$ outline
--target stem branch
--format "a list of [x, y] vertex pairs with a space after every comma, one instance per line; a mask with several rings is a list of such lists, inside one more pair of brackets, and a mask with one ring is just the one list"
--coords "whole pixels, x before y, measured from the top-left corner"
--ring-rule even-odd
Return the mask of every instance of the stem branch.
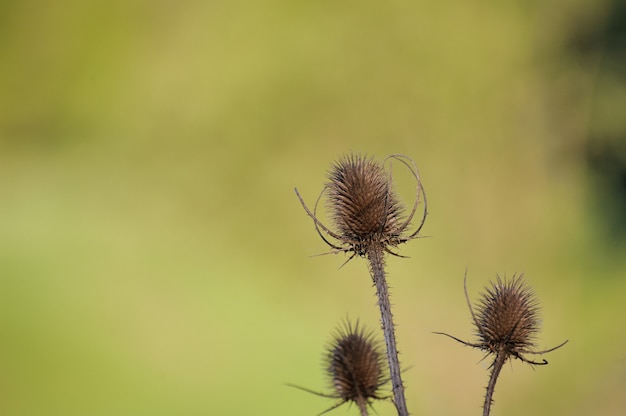
[[388, 291], [384, 267], [383, 252], [382, 246], [374, 245], [368, 251], [368, 258], [370, 265], [371, 274], [376, 288], [381, 315], [382, 328], [384, 333], [386, 347], [395, 405], [399, 416], [408, 416], [408, 412], [404, 392], [404, 387], [402, 381], [395, 336], [395, 332]]
[[496, 382], [502, 368], [508, 357], [507, 353], [498, 352], [495, 359], [493, 364], [489, 382], [486, 391], [485, 399], [483, 407], [483, 416], [489, 416], [490, 412], [491, 405], [493, 401], [492, 398], [494, 391]]
[[367, 407], [367, 402], [362, 398], [364, 397], [359, 396], [357, 399], [357, 407], [359, 408], [361, 415], [362, 416], [369, 416], [368, 410]]

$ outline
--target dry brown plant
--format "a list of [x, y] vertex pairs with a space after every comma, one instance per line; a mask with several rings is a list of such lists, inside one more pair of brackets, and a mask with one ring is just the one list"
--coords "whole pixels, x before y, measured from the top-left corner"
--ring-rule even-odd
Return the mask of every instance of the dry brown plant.
[[329, 394], [321, 393], [292, 384], [290, 386], [324, 397], [339, 399], [337, 403], [317, 416], [326, 413], [346, 403], [354, 403], [359, 409], [362, 416], [367, 416], [373, 400], [380, 400], [389, 398], [381, 395], [381, 389], [389, 380], [381, 343], [375, 339], [373, 332], [367, 330], [357, 322], [354, 327], [347, 319], [344, 324], [337, 329], [327, 349], [324, 359], [324, 365], [333, 393]]
[[[306, 212], [311, 218], [320, 237], [330, 246], [333, 252], [352, 253], [347, 262], [358, 255], [367, 258], [372, 279], [376, 288], [381, 315], [381, 322], [385, 340], [395, 405], [400, 416], [408, 416], [397, 350], [394, 325], [389, 296], [384, 264], [384, 252], [399, 256], [392, 249], [417, 237], [423, 226], [427, 215], [427, 204], [424, 189], [416, 166], [412, 159], [402, 155], [390, 155], [381, 164], [370, 158], [356, 154], [350, 154], [342, 158], [332, 166], [329, 175], [329, 181], [320, 194], [312, 212], [307, 206], [296, 188], [295, 192]], [[405, 217], [403, 208], [393, 188], [391, 165], [393, 161], [401, 162], [410, 172], [416, 181], [415, 200], [412, 210]], [[336, 227], [334, 232], [317, 218], [317, 208], [324, 193], [328, 195], [327, 206]], [[420, 202], [423, 206], [422, 216], [416, 228], [411, 233], [409, 230]], [[386, 163], [390, 165], [389, 170], [384, 169]]]
[[435, 332], [449, 337], [467, 346], [474, 347], [486, 352], [486, 356], [493, 355], [494, 359], [490, 367], [491, 373], [487, 387], [483, 408], [483, 416], [489, 416], [496, 382], [504, 363], [511, 358], [515, 358], [533, 366], [549, 364], [545, 359], [539, 362], [528, 359], [524, 355], [541, 355], [555, 350], [566, 344], [567, 340], [555, 347], [543, 350], [535, 350], [535, 340], [539, 330], [539, 305], [533, 291], [524, 281], [523, 274], [515, 275], [510, 279], [501, 279], [499, 275], [480, 297], [476, 305], [476, 314], [473, 309], [467, 291], [467, 273], [465, 274], [464, 285], [466, 299], [479, 341], [475, 343], [466, 342], [446, 333]]

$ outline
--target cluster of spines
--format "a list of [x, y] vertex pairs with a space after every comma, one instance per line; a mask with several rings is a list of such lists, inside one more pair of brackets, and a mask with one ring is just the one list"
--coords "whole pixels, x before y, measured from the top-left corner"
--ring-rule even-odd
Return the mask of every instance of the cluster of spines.
[[328, 195], [328, 208], [332, 215], [340, 241], [358, 254], [364, 255], [370, 244], [380, 244], [396, 246], [400, 241], [401, 234], [406, 227], [402, 217], [403, 209], [394, 191], [388, 174], [381, 165], [373, 160], [353, 155], [349, 155], [338, 161], [332, 168], [329, 174], [330, 181], [327, 185]]
[[550, 349], [540, 350], [535, 350], [535, 340], [539, 330], [539, 304], [533, 291], [526, 283], [522, 274], [514, 276], [510, 279], [502, 279], [499, 275], [481, 295], [477, 303], [475, 312], [470, 301], [465, 283], [465, 296], [475, 328], [478, 341], [474, 343], [463, 341], [446, 333], [436, 332], [454, 339], [462, 344], [482, 350], [493, 357], [493, 362], [490, 368], [491, 372], [486, 391], [483, 407], [483, 416], [489, 415], [496, 382], [503, 365], [511, 358], [515, 358], [531, 365], [544, 365], [548, 363], [545, 359], [540, 362], [528, 359], [525, 355], [536, 355], [548, 353], [565, 345], [566, 341]]
[[359, 409], [362, 416], [367, 416], [369, 408], [374, 400], [387, 399], [382, 394], [383, 387], [389, 380], [382, 343], [376, 339], [373, 332], [367, 330], [357, 321], [354, 325], [347, 319], [335, 332], [326, 350], [323, 361], [331, 390], [331, 393], [320, 393], [298, 386], [290, 385], [297, 388], [322, 396], [339, 400], [336, 404], [319, 414], [323, 414], [346, 403], [354, 403]]

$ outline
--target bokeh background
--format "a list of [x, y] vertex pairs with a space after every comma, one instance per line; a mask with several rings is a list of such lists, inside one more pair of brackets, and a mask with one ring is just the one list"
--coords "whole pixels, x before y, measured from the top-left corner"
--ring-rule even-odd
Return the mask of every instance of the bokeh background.
[[[327, 251], [294, 195], [295, 185], [311, 205], [324, 185], [330, 163], [351, 150], [381, 158], [394, 152], [409, 155], [417, 162], [428, 194], [430, 215], [420, 238], [400, 248], [408, 258], [387, 259], [409, 407], [413, 415], [479, 415], [488, 374], [481, 353], [431, 333], [444, 330], [468, 341], [473, 333], [463, 293], [463, 275], [467, 267], [470, 297], [475, 298], [494, 276], [524, 272], [541, 302], [543, 322], [538, 348], [547, 348], [569, 339], [567, 346], [546, 356], [551, 365], [534, 369], [518, 361], [504, 367], [495, 394], [494, 415], [622, 415], [626, 413], [626, 15], [623, 2], [603, 0], [427, 2], [319, 1], [2, 1], [0, 4], [0, 412], [4, 415], [316, 415], [335, 402], [284, 386], [287, 382], [329, 392], [320, 359], [333, 331], [346, 315], [376, 329], [379, 315], [365, 262], [357, 258], [340, 269], [344, 255], [313, 256]], [[409, 173], [394, 168], [398, 193], [409, 206], [413, 197]], [[390, 402], [375, 405], [380, 416], [395, 414]], [[357, 415], [357, 408], [344, 406], [331, 414]]]

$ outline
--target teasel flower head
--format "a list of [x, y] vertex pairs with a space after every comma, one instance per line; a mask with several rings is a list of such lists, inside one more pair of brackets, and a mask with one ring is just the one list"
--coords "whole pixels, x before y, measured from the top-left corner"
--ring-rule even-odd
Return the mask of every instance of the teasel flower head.
[[[328, 182], [319, 197], [312, 212], [306, 205], [296, 189], [296, 193], [308, 215], [313, 219], [316, 229], [321, 237], [335, 252], [353, 252], [352, 258], [356, 255], [365, 256], [373, 246], [378, 246], [393, 254], [389, 249], [417, 237], [419, 232], [424, 224], [427, 213], [427, 205], [424, 191], [415, 163], [409, 158], [402, 155], [392, 155], [386, 158], [382, 164], [373, 159], [357, 154], [349, 154], [339, 159], [331, 168]], [[391, 161], [398, 161], [408, 168], [417, 183], [415, 203], [410, 213], [405, 215], [403, 207], [394, 190], [391, 172], [385, 169], [385, 165], [388, 161], [391, 168]], [[324, 225], [317, 217], [317, 208], [323, 193], [327, 193], [327, 206], [335, 226], [334, 231]], [[420, 222], [414, 231], [409, 234], [409, 229], [420, 203], [424, 204]]]
[[327, 348], [324, 358], [324, 368], [329, 380], [332, 391], [330, 394], [319, 393], [294, 385], [290, 386], [325, 397], [340, 399], [337, 403], [319, 415], [326, 413], [346, 403], [354, 403], [359, 409], [362, 415], [367, 415], [373, 401], [387, 399], [382, 394], [383, 386], [388, 382], [387, 369], [385, 362], [385, 355], [381, 343], [374, 338], [373, 333], [365, 330], [358, 322], [353, 326], [347, 319], [344, 324], [338, 328]]
[[445, 335], [465, 345], [480, 349], [495, 357], [491, 368], [491, 375], [486, 394], [483, 415], [488, 415], [497, 378], [504, 363], [511, 358], [516, 358], [531, 365], [545, 365], [549, 363], [544, 359], [540, 362], [527, 359], [526, 355], [544, 354], [555, 350], [566, 344], [567, 340], [553, 348], [542, 350], [535, 350], [535, 343], [539, 328], [539, 305], [534, 293], [524, 280], [523, 274], [515, 275], [510, 279], [502, 279], [498, 275], [482, 295], [476, 305], [476, 313], [473, 309], [467, 293], [467, 273], [465, 279], [465, 295], [475, 328], [478, 340], [474, 343], [466, 342], [446, 333], [436, 332], [438, 334]]
[[531, 352], [539, 329], [539, 310], [538, 303], [531, 289], [523, 282], [523, 274], [504, 282], [498, 275], [496, 282], [492, 284], [481, 297], [477, 306], [477, 313], [474, 317], [474, 322], [479, 340], [479, 344], [489, 351], [495, 353], [502, 351], [506, 354], [525, 360], [521, 354]]
[[380, 399], [380, 390], [387, 380], [385, 369], [385, 355], [380, 342], [375, 340], [372, 333], [366, 332], [364, 328], [359, 327], [358, 320], [354, 327], [347, 320], [343, 328], [338, 329], [327, 351], [327, 371], [333, 387], [337, 395], [345, 401], [362, 402], [367, 402], [373, 399]]

